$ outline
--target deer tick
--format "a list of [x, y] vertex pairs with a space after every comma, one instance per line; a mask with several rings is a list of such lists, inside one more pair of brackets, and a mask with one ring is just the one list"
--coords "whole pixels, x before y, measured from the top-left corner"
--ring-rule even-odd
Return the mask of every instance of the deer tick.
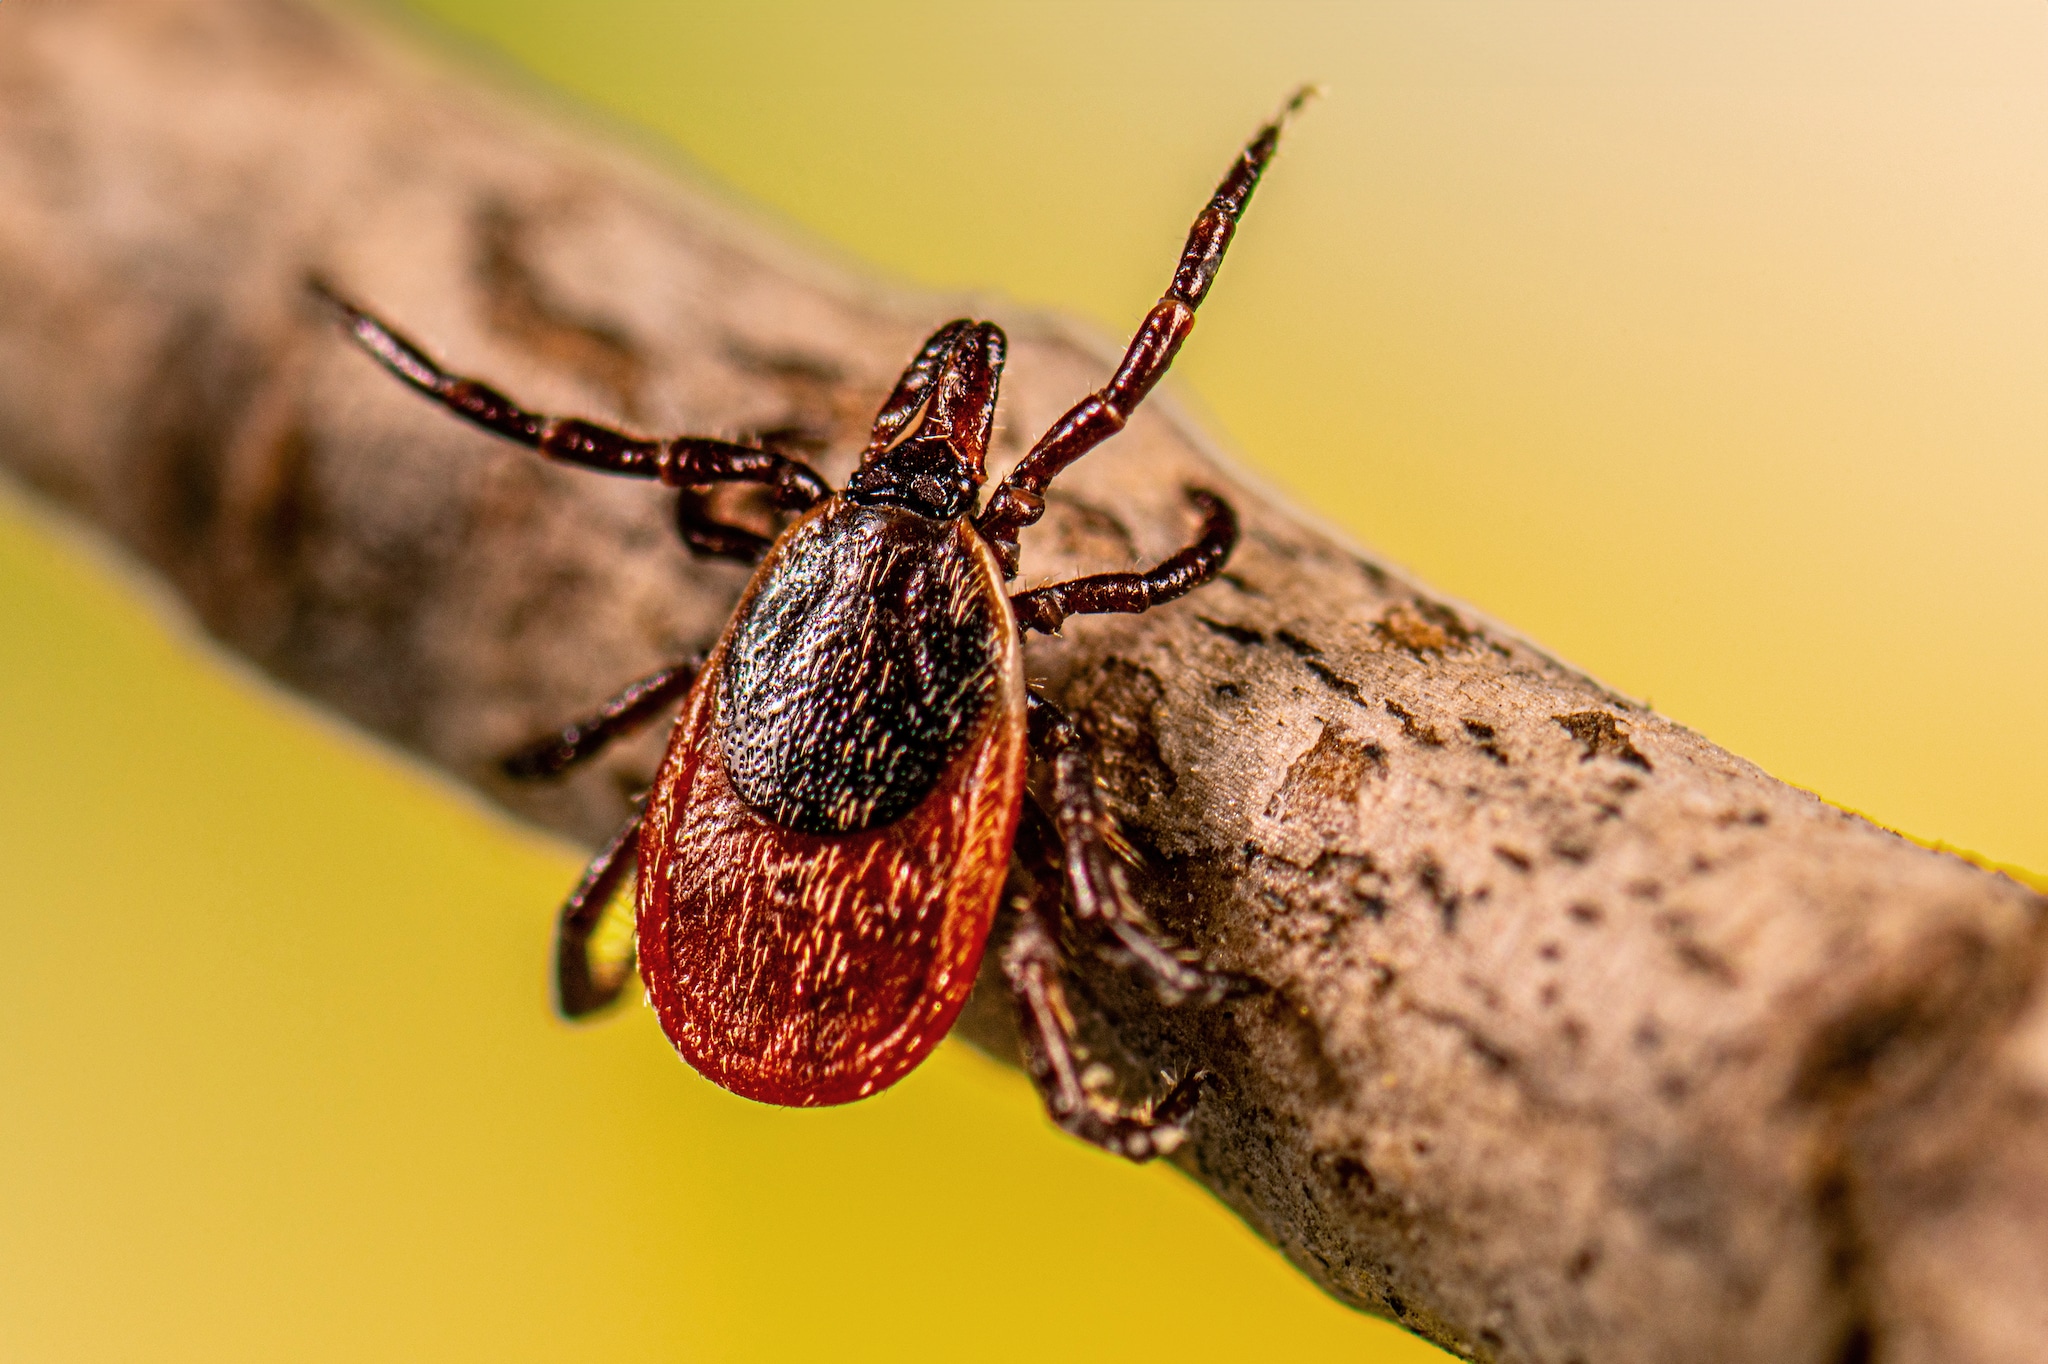
[[[533, 414], [482, 382], [452, 374], [386, 324], [318, 284], [356, 342], [400, 379], [470, 421], [559, 461], [676, 487], [678, 532], [694, 552], [758, 565], [709, 655], [662, 668], [591, 715], [505, 761], [513, 777], [553, 777], [682, 700], [655, 783], [637, 812], [597, 856], [561, 911], [555, 951], [558, 1010], [581, 1019], [615, 1000], [637, 965], [664, 1032], [687, 1063], [723, 1087], [752, 1099], [795, 1107], [851, 1102], [892, 1085], [935, 1048], [965, 1004], [1000, 907], [1015, 915], [1000, 964], [1015, 995], [1028, 1067], [1061, 1129], [1137, 1161], [1178, 1146], [1207, 1073], [1196, 1069], [1151, 1104], [1121, 1105], [1091, 1085], [1064, 991], [1063, 927], [1142, 971], [1167, 1001], [1217, 1000], [1239, 979], [1201, 966], [1159, 939], [1125, 884], [1119, 835], [1076, 725], [1026, 685], [1021, 635], [1056, 632], [1070, 614], [1141, 612], [1198, 588], [1219, 573], [1238, 536], [1234, 510], [1212, 491], [1185, 490], [1201, 525], [1191, 544], [1147, 572], [1102, 573], [1011, 594], [1021, 532], [1043, 516], [1047, 486], [1067, 466], [1118, 431], [1173, 361], [1217, 272], [1238, 220], [1305, 89], [1245, 147], [1193, 225], [1169, 288], [1145, 319], [1108, 384], [1067, 410], [978, 506], [1006, 342], [995, 324], [961, 319], [933, 333], [882, 405], [856, 471], [837, 493], [806, 465], [771, 448], [698, 437], [643, 439], [582, 420]], [[773, 540], [714, 518], [703, 490], [722, 481], [759, 484], [794, 520]], [[591, 945], [607, 906], [637, 867], [634, 952], [602, 963]], [[1049, 763], [1043, 801], [1026, 786], [1034, 757]], [[1013, 854], [1030, 889], [1004, 899]]]

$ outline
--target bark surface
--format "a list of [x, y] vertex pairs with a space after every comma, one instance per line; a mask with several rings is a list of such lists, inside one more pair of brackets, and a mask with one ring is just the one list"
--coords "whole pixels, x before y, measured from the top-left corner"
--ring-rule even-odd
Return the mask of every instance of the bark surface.
[[[1247, 529], [1225, 581], [1146, 617], [1075, 621], [1066, 640], [1030, 642], [1030, 671], [1084, 725], [1143, 864], [1138, 889], [1161, 924], [1270, 990], [1203, 1013], [1165, 1011], [1107, 966], [1086, 973], [1100, 1041], [1146, 1072], [1199, 1060], [1221, 1072], [1180, 1160], [1320, 1284], [1474, 1359], [2013, 1362], [2048, 1352], [2048, 1021], [2042, 897], [1797, 792], [1297, 519], [1239, 480], [1158, 398], [1115, 443], [1066, 475], [1027, 547], [1023, 583], [1162, 557], [1192, 529], [1184, 484], [1225, 490]], [[846, 279], [665, 176], [506, 106], [325, 12], [280, 0], [8, 0], [0, 32], [0, 464], [154, 566], [218, 638], [281, 680], [453, 773], [526, 818], [596, 843], [650, 778], [662, 737], [651, 733], [554, 788], [504, 781], [497, 758], [717, 634], [746, 571], [688, 557], [660, 489], [547, 466], [406, 394], [339, 339], [303, 288], [316, 270], [470, 371], [546, 410], [614, 419], [651, 432], [786, 433], [842, 478], [895, 374], [928, 329], [962, 307]], [[1012, 336], [996, 465], [1108, 374], [1103, 352], [1049, 323], [988, 305]], [[983, 990], [965, 1025], [985, 1046], [1007, 1046], [1007, 1007]]]

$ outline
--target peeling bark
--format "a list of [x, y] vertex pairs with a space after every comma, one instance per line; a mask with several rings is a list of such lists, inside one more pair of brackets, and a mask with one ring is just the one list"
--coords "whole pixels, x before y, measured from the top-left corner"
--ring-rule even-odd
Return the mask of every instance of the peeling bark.
[[[1076, 621], [1065, 641], [1032, 641], [1031, 669], [1086, 730], [1143, 864], [1137, 887], [1163, 925], [1271, 990], [1207, 1012], [1166, 1012], [1107, 967], [1084, 980], [1099, 1039], [1144, 1072], [1201, 1061], [1220, 1072], [1182, 1163], [1331, 1292], [1477, 1359], [1513, 1360], [2015, 1361], [2048, 1351], [2048, 921], [2041, 896], [1823, 805], [1310, 527], [1239, 482], [1169, 404], [1156, 399], [1115, 444], [1064, 478], [1045, 525], [1026, 539], [1025, 581], [1164, 555], [1187, 533], [1186, 483], [1226, 489], [1247, 531], [1223, 583], [1143, 618]], [[0, 29], [0, 463], [153, 565], [217, 637], [271, 673], [541, 824], [596, 842], [651, 773], [661, 736], [647, 735], [553, 789], [507, 784], [497, 757], [716, 633], [746, 574], [686, 556], [661, 491], [554, 468], [459, 425], [375, 373], [309, 306], [302, 283], [316, 269], [411, 329], [449, 360], [545, 408], [706, 435], [778, 434], [842, 477], [898, 367], [952, 304], [841, 278], [707, 199], [579, 138], [528, 120], [351, 26], [286, 0], [11, 0]], [[1106, 373], [1103, 354], [1053, 324], [988, 304], [1013, 337], [997, 464]], [[985, 990], [964, 1026], [1000, 1050], [1008, 1016]]]

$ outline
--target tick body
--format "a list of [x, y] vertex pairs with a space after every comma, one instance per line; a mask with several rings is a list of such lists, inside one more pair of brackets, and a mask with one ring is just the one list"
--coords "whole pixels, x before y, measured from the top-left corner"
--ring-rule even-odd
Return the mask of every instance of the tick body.
[[[535, 415], [483, 383], [451, 374], [387, 325], [325, 289], [355, 340], [401, 379], [468, 419], [554, 459], [677, 487], [677, 529], [695, 551], [758, 565], [728, 625], [706, 657], [674, 664], [634, 684], [596, 713], [505, 761], [513, 777], [551, 778], [682, 701], [666, 753], [643, 806], [594, 861], [563, 909], [556, 941], [557, 1007], [577, 1019], [612, 1003], [630, 979], [634, 959], [604, 964], [590, 950], [606, 906], [635, 871], [635, 949], [648, 997], [677, 1052], [708, 1078], [748, 1098], [796, 1107], [843, 1103], [883, 1090], [919, 1063], [949, 1030], [970, 992], [1000, 909], [1014, 916], [1001, 962], [1016, 998], [1027, 1063], [1057, 1124], [1081, 1138], [1140, 1161], [1177, 1146], [1206, 1074], [1197, 1067], [1154, 1103], [1125, 1108], [1087, 1084], [1064, 977], [1070, 943], [1106, 951], [1145, 975], [1169, 1001], [1214, 1001], [1239, 983], [1161, 942], [1125, 886], [1118, 835], [1075, 725], [1026, 687], [1022, 637], [1082, 613], [1142, 611], [1199, 587], [1220, 571], [1236, 540], [1235, 513], [1213, 492], [1186, 490], [1200, 526], [1188, 547], [1147, 572], [1102, 574], [1012, 594], [1020, 532], [1042, 516], [1046, 488], [1064, 467], [1122, 428], [1184, 341], [1246, 203], [1302, 93], [1246, 147], [1193, 226], [1170, 288], [1149, 314], [1106, 387], [1076, 403], [980, 502], [1006, 341], [993, 323], [957, 320], [932, 335], [883, 404], [857, 471], [837, 493], [804, 465], [773, 450], [701, 438], [642, 439], [577, 419]], [[701, 490], [729, 480], [762, 484], [794, 519], [773, 541], [711, 518]]]

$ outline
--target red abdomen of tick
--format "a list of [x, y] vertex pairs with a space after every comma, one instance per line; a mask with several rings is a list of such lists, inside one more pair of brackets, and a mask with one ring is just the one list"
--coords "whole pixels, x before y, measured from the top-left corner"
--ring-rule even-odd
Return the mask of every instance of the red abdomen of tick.
[[765, 559], [692, 691], [652, 790], [640, 836], [637, 935], [641, 972], [665, 1033], [690, 1065], [727, 1089], [756, 1100], [800, 1107], [848, 1102], [884, 1089], [920, 1062], [949, 1030], [973, 985], [1007, 871], [1027, 770], [1022, 653], [994, 555], [965, 519], [939, 520], [833, 497], [789, 530]]

